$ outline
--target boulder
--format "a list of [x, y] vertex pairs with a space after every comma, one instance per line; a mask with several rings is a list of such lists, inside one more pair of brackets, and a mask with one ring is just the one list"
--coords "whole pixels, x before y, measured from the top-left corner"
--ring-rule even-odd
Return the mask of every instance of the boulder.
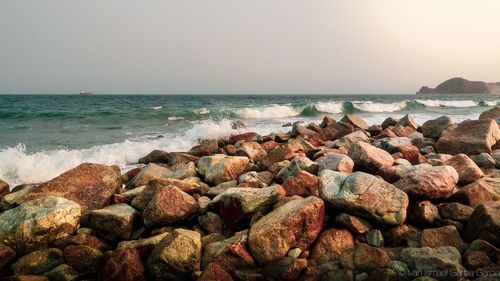
[[476, 239], [480, 239], [485, 240], [495, 245], [500, 245], [500, 202], [494, 202], [490, 203], [484, 203], [476, 206], [468, 222], [465, 230], [464, 239], [467, 241], [471, 241]]
[[443, 132], [449, 128], [453, 123], [450, 117], [446, 116], [442, 116], [435, 119], [429, 120], [423, 123], [421, 127], [422, 129], [423, 136], [429, 138], [434, 139], [436, 140], [440, 138]]
[[139, 213], [133, 208], [126, 204], [122, 203], [108, 206], [102, 209], [94, 210], [88, 213], [88, 225], [95, 230], [99, 236], [109, 240], [113, 240], [117, 238], [128, 240], [133, 230], [134, 223], [139, 217]]
[[394, 162], [393, 157], [386, 151], [376, 147], [364, 142], [357, 142], [350, 146], [348, 153], [349, 157], [353, 160], [356, 166], [363, 170], [375, 172], [380, 168], [384, 166], [392, 166]]
[[98, 272], [102, 265], [103, 255], [101, 251], [87, 246], [81, 245], [70, 245], [64, 248], [64, 259], [67, 264], [80, 272], [85, 274], [96, 273]]
[[32, 252], [20, 258], [14, 263], [11, 266], [12, 272], [16, 275], [30, 275], [32, 274], [37, 275], [42, 274], [50, 270], [64, 262], [63, 255], [61, 250], [56, 248], [48, 248]]
[[197, 281], [233, 281], [233, 279], [229, 273], [220, 264], [216, 262], [213, 262], [208, 265], [205, 269], [200, 277]]
[[200, 264], [202, 252], [201, 235], [197, 232], [184, 229], [176, 229], [165, 237], [153, 250], [146, 263], [147, 271], [153, 280], [190, 280], [193, 272], [200, 270]]
[[420, 197], [429, 199], [446, 198], [450, 197], [453, 193], [455, 187], [458, 182], [458, 173], [452, 166], [438, 166], [436, 167], [423, 167], [407, 174], [401, 179], [394, 183], [395, 186], [412, 196]]
[[197, 166], [199, 173], [205, 177], [205, 181], [210, 184], [217, 185], [224, 182], [237, 179], [240, 175], [244, 173], [249, 162], [249, 158], [245, 157], [237, 156], [227, 156], [218, 154], [211, 156], [207, 156], [201, 157], [198, 162]]
[[408, 205], [408, 196], [403, 192], [392, 185], [379, 178], [363, 172], [356, 172], [351, 175], [328, 170], [324, 170], [319, 174], [320, 186], [320, 197], [332, 206], [346, 211], [381, 224], [397, 225], [404, 222], [406, 218], [406, 209]]
[[199, 208], [199, 204], [193, 197], [177, 188], [178, 187], [169, 187], [161, 189], [158, 193], [156, 193], [143, 212], [144, 223], [146, 227], [150, 227], [166, 225], [179, 222], [190, 218], [198, 212]]
[[146, 185], [152, 180], [163, 178], [169, 178], [173, 175], [172, 171], [162, 166], [152, 163], [142, 169], [127, 185], [127, 189], [130, 189], [145, 185]]
[[286, 196], [292, 196], [296, 195], [304, 197], [311, 196], [319, 196], [319, 182], [317, 176], [314, 175], [305, 171], [299, 171], [296, 176], [286, 179], [282, 186], [286, 193]]
[[202, 268], [206, 268], [211, 264], [215, 262], [219, 263], [219, 264], [230, 272], [240, 269], [247, 269], [255, 267], [255, 262], [252, 256], [247, 249], [248, 231], [236, 232], [233, 237], [210, 243], [204, 247], [204, 249], [201, 264]]
[[112, 253], [110, 257], [104, 266], [99, 273], [98, 278], [99, 281], [145, 281], [146, 279], [144, 267], [142, 263], [140, 255], [138, 250], [129, 248], [121, 248], [123, 249], [118, 249]]
[[188, 193], [189, 194], [201, 193], [202, 188], [199, 182], [191, 181], [187, 179], [182, 180], [171, 178], [160, 178], [162, 179], [153, 180], [149, 182], [148, 187], [152, 187], [153, 190], [157, 190], [157, 191], [167, 186], [173, 186], [178, 188], [184, 192]]
[[443, 246], [451, 246], [457, 248], [459, 251], [464, 252], [466, 248], [466, 246], [461, 237], [455, 226], [451, 225], [441, 227], [437, 228], [432, 228], [424, 229], [421, 234], [420, 239], [420, 247], [428, 247], [435, 248]]
[[139, 159], [138, 162], [143, 164], [156, 163], [169, 163], [169, 153], [161, 150], [154, 150], [147, 155]]
[[451, 200], [473, 207], [475, 207], [481, 203], [494, 202], [500, 201], [500, 194], [490, 185], [484, 180], [480, 179], [469, 184], [461, 188], [456, 192], [452, 195]]
[[[441, 246], [443, 247], [432, 248], [428, 247], [414, 248], [403, 248], [400, 255], [401, 257], [401, 261], [405, 262], [409, 266], [410, 270], [416, 270], [422, 272], [429, 272], [433, 271], [438, 272], [463, 272], [465, 270], [461, 264], [461, 256], [459, 251], [455, 247], [447, 246]], [[460, 275], [455, 276], [451, 274], [440, 274], [439, 277], [436, 273], [435, 277], [439, 278], [439, 280], [458, 280]]]
[[15, 207], [20, 205], [23, 201], [27, 194], [28, 194], [38, 185], [22, 185], [20, 189], [18, 190], [14, 188], [10, 193], [5, 194], [2, 198], [0, 202], [0, 209], [5, 210], [11, 209]]
[[58, 197], [49, 196], [35, 199], [13, 209], [4, 212], [0, 214], [0, 240], [11, 247], [19, 254], [50, 245], [54, 241], [68, 237], [73, 232], [78, 228], [81, 214], [81, 206], [72, 201]]
[[417, 165], [425, 162], [426, 158], [424, 157], [420, 154], [420, 150], [416, 146], [412, 145], [407, 145], [409, 146], [399, 146], [397, 149], [397, 153], [401, 154], [402, 158], [406, 159], [407, 160], [413, 165]]
[[276, 209], [266, 215], [253, 224], [249, 233], [249, 246], [253, 256], [259, 264], [263, 264], [268, 262], [285, 256], [290, 249], [294, 248], [298, 248], [304, 251], [311, 245], [319, 234], [323, 224], [325, 213], [324, 204], [322, 200], [316, 197], [310, 197], [303, 199], [299, 199], [291, 201]]
[[197, 156], [209, 155], [213, 154], [217, 152], [219, 148], [218, 145], [218, 140], [215, 139], [211, 140], [202, 140], [200, 144], [193, 147], [186, 153]]
[[328, 262], [336, 261], [340, 259], [340, 256], [344, 251], [355, 248], [355, 241], [353, 236], [348, 230], [342, 229], [336, 229], [332, 228], [322, 232], [317, 239], [311, 251], [309, 258], [315, 261], [319, 265]]
[[84, 214], [90, 210], [102, 208], [110, 203], [112, 195], [117, 193], [121, 186], [120, 177], [120, 173], [115, 171], [113, 167], [96, 164], [84, 163], [73, 169], [68, 171], [49, 181], [40, 185], [36, 186], [22, 199], [20, 203], [26, 202], [33, 199], [48, 196], [52, 196], [61, 197], [79, 203]]
[[330, 170], [337, 171], [345, 173], [352, 173], [354, 167], [354, 163], [352, 159], [348, 156], [343, 154], [333, 153], [328, 153], [321, 157], [316, 160], [319, 165], [318, 171], [320, 172], [323, 170]]
[[335, 119], [331, 116], [324, 116], [322, 121], [320, 125], [320, 128], [324, 128], [334, 124], [335, 123], [336, 123]]
[[14, 250], [10, 247], [4, 244], [0, 243], [0, 273], [4, 268], [4, 267], [14, 260], [16, 256], [16, 254]]
[[306, 259], [302, 259], [289, 257], [283, 257], [276, 260], [269, 262], [263, 269], [263, 273], [267, 278], [267, 280], [298, 280], [301, 275], [306, 268], [308, 263]]
[[297, 156], [304, 154], [304, 148], [300, 143], [296, 141], [292, 141], [292, 142], [284, 144], [278, 147], [267, 154], [260, 162], [263, 167], [268, 168], [273, 164], [285, 160], [291, 160]]
[[458, 124], [456, 128], [445, 131], [439, 139], [436, 144], [437, 151], [440, 153], [445, 153], [454, 155], [456, 154], [463, 153], [469, 155], [484, 153], [491, 153], [491, 147], [500, 140], [500, 130], [497, 123], [493, 120], [487, 119], [485, 120], [467, 120]]
[[294, 122], [291, 133], [292, 137], [295, 137], [300, 136], [304, 138], [310, 138], [316, 135], [316, 131], [313, 130], [306, 127], [305, 123], [298, 121], [296, 122]]
[[[170, 166], [173, 172], [172, 178], [174, 179], [181, 180], [192, 177], [196, 177], [197, 175], [196, 167], [193, 161], [184, 163], [178, 164], [174, 166]], [[158, 179], [161, 180], [162, 178]]]
[[311, 173], [316, 174], [318, 169], [318, 164], [314, 162], [308, 158], [304, 156], [297, 156], [287, 165], [278, 172], [275, 177], [278, 182], [282, 183], [290, 177], [296, 176], [299, 171], [303, 170]]
[[458, 184], [465, 185], [481, 178], [485, 175], [480, 168], [465, 154], [457, 154], [443, 163], [446, 165], [452, 166], [458, 173], [459, 177]]
[[353, 115], [347, 114], [339, 121], [342, 122], [350, 124], [355, 128], [363, 129], [364, 130], [368, 129], [369, 126], [363, 119], [356, 115]]
[[373, 229], [371, 230], [365, 234], [365, 236], [367, 243], [373, 246], [378, 247], [383, 247], [384, 245], [384, 239], [383, 235], [381, 231], [377, 229]]
[[390, 255], [385, 249], [374, 247], [370, 245], [363, 243], [358, 243], [355, 248], [353, 254], [353, 263], [355, 268], [359, 269], [363, 271], [371, 271], [377, 268], [381, 268], [385, 266], [391, 259]]
[[165, 232], [146, 238], [137, 240], [133, 240], [123, 241], [118, 244], [117, 249], [124, 249], [128, 248], [137, 250], [142, 258], [147, 258], [150, 254], [151, 252], [158, 243], [170, 233], [171, 232]]
[[455, 221], [466, 222], [470, 219], [470, 217], [473, 212], [474, 208], [473, 208], [469, 206], [454, 202], [449, 202], [451, 203], [443, 203], [439, 205], [439, 213], [442, 218], [446, 219], [450, 219]]
[[481, 113], [479, 117], [480, 120], [485, 120], [492, 119], [496, 120], [500, 118], [500, 105], [499, 107], [498, 105], [494, 107]]
[[235, 153], [236, 155], [245, 156], [255, 161], [259, 161], [268, 154], [266, 150], [262, 148], [260, 144], [256, 142], [251, 141], [249, 142], [244, 142], [238, 145], [236, 150]]
[[359, 235], [364, 234], [371, 230], [372, 226], [371, 225], [368, 221], [362, 219], [345, 213], [341, 213], [335, 217], [335, 223], [341, 227], [345, 228], [355, 235]]

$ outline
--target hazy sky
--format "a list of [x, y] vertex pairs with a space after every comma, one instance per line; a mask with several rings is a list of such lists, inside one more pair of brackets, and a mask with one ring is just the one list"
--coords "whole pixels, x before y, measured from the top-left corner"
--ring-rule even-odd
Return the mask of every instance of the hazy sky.
[[500, 0], [423, 0], [413, 1], [391, 0], [199, 0], [150, 0], [146, 1], [116, 0], [55, 1], [51, 0], [0, 0], [0, 93], [74, 93], [84, 89], [99, 93], [330, 93], [334, 94], [413, 93], [423, 84], [432, 86], [450, 77], [459, 76], [475, 80], [500, 81]]

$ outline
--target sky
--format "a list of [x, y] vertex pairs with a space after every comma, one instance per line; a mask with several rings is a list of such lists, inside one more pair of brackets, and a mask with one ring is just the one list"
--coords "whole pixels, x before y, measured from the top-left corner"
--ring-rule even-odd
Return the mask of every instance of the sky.
[[309, 94], [412, 94], [423, 85], [433, 86], [453, 76], [490, 82], [500, 81], [500, 0], [376, 0], [202, 0], [150, 0], [146, 1], [114, 0], [57, 1], [53, 0], [0, 0], [0, 94], [71, 93], [84, 90], [96, 93], [179, 94], [187, 93], [210, 94]]

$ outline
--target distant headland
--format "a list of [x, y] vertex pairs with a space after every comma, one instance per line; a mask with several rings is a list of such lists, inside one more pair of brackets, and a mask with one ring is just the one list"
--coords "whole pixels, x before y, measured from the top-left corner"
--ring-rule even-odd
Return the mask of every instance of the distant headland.
[[452, 78], [440, 84], [435, 88], [431, 88], [426, 86], [421, 87], [417, 94], [500, 94], [500, 82], [494, 83], [488, 83], [480, 81], [470, 81], [463, 78]]

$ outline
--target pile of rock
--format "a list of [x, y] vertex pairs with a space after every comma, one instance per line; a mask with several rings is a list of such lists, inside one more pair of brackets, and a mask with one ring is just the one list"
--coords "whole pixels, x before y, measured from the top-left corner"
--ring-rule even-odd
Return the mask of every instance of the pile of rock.
[[85, 163], [45, 183], [19, 186], [12, 188], [0, 180], [0, 277], [9, 280], [298, 280], [499, 280], [500, 276], [500, 162], [500, 131], [495, 116], [453, 124], [448, 117], [441, 117], [419, 126], [409, 114], [400, 120], [388, 118], [380, 125], [369, 126], [359, 116], [347, 115], [339, 121], [326, 117], [320, 125], [295, 123], [290, 133], [262, 136], [251, 132], [224, 139], [203, 141], [186, 153], [154, 151], [140, 160], [141, 166], [122, 174], [119, 167]]

